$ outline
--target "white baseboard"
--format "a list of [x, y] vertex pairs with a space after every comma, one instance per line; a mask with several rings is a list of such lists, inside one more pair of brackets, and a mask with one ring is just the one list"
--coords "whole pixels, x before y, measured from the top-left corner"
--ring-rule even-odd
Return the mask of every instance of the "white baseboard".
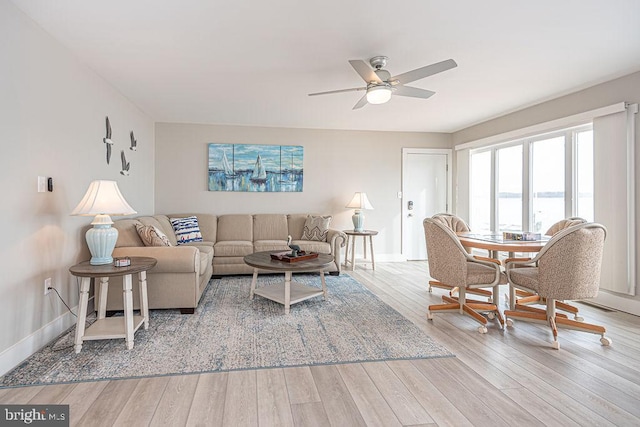
[[391, 254], [376, 254], [376, 261], [383, 262], [403, 262], [407, 261], [407, 257], [402, 254], [398, 253], [397, 254], [393, 253]]
[[17, 366], [33, 354], [52, 341], [56, 337], [76, 323], [76, 318], [68, 311], [33, 333], [7, 349], [0, 354], [0, 375], [4, 375]]
[[622, 296], [602, 290], [600, 290], [597, 297], [586, 301], [587, 302], [621, 311], [635, 315], [640, 317], [640, 300], [630, 296]]
[[[408, 261], [404, 255], [398, 253], [398, 254], [393, 253], [391, 254], [379, 254], [375, 253], [375, 262], [401, 262]], [[369, 253], [367, 253], [367, 257], [366, 261], [364, 260], [363, 253], [356, 252], [355, 256], [356, 264], [360, 262], [365, 263], [371, 261], [371, 257]], [[341, 262], [344, 262], [344, 254], [341, 258]]]

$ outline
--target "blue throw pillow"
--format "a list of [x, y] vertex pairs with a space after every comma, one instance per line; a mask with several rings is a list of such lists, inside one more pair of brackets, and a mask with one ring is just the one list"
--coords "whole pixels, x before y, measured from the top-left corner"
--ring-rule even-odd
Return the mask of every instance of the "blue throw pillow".
[[196, 216], [190, 216], [192, 217], [180, 218], [170, 218], [170, 221], [173, 227], [176, 237], [178, 246], [179, 245], [191, 242], [199, 242], [203, 241], [202, 235], [200, 231], [198, 221]]

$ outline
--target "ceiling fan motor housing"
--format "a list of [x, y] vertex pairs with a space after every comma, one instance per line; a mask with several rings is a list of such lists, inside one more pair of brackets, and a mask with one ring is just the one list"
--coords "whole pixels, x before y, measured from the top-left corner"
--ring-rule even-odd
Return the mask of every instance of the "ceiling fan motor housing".
[[384, 56], [375, 56], [370, 59], [370, 63], [372, 67], [378, 70], [386, 66], [388, 59], [388, 57]]

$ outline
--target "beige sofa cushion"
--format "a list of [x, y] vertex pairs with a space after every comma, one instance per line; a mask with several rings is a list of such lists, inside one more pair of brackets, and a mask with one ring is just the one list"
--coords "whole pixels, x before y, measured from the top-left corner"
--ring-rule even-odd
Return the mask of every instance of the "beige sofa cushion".
[[307, 214], [289, 214], [288, 217], [288, 234], [291, 235], [293, 240], [299, 240], [302, 238], [304, 226], [308, 216]]
[[248, 242], [252, 247], [253, 237], [253, 216], [249, 214], [236, 214], [232, 215], [222, 215], [218, 217], [218, 234], [216, 242], [231, 241], [243, 241]]
[[253, 222], [253, 241], [255, 242], [265, 240], [286, 240], [288, 233], [287, 215], [283, 214], [255, 214]]
[[254, 242], [254, 252], [271, 251], [280, 251], [289, 250], [286, 240], [260, 240]]
[[208, 266], [212, 265], [212, 263], [214, 252], [213, 248], [204, 246], [205, 247], [198, 247], [200, 254], [200, 269], [199, 271], [202, 276], [207, 270]]
[[215, 257], [242, 257], [253, 253], [253, 242], [249, 241], [220, 241], [215, 243], [214, 247]]
[[331, 244], [327, 242], [323, 242], [303, 240], [295, 240], [291, 243], [300, 246], [301, 250], [308, 252], [315, 252], [323, 254], [331, 254]]
[[122, 219], [114, 222], [113, 227], [118, 230], [118, 238], [116, 243], [116, 247], [136, 247], [145, 246], [138, 234], [136, 229], [136, 225], [141, 225], [141, 222], [136, 219]]

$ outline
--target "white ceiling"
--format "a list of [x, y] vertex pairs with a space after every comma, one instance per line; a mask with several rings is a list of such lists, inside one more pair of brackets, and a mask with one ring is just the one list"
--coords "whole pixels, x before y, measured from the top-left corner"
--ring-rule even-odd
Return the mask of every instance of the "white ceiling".
[[[452, 132], [493, 117], [640, 70], [640, 0], [548, 0], [526, 1], [500, 0], [403, 0], [399, 1], [359, 0], [239, 0], [235, 1], [203, 0], [13, 0], [27, 15], [158, 122], [211, 123], [304, 128]], [[307, 97], [308, 93], [361, 86], [363, 82], [347, 62], [350, 58], [367, 60], [376, 54], [390, 57], [387, 69], [394, 75], [453, 57], [459, 67], [415, 82], [409, 85], [437, 92], [428, 100], [395, 96], [389, 103], [351, 110], [363, 92]]]

